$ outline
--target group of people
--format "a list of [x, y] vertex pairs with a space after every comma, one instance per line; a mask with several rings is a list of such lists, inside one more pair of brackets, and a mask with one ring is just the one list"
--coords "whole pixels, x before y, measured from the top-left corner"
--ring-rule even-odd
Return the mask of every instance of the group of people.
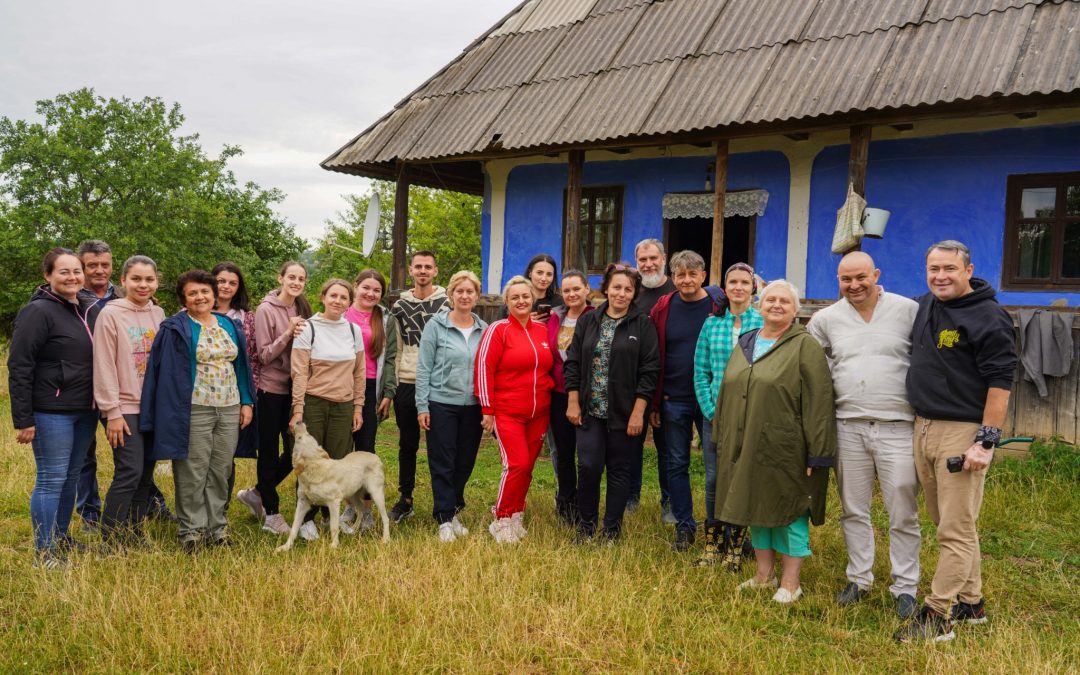
[[[705, 261], [692, 250], [666, 256], [662, 242], [648, 238], [635, 247], [635, 263], [609, 263], [601, 279], [597, 307], [585, 272], [558, 271], [553, 257], [540, 253], [503, 287], [504, 318], [487, 323], [474, 311], [482, 289], [475, 273], [460, 270], [441, 288], [435, 253], [416, 251], [408, 269], [414, 285], [385, 310], [386, 280], [377, 270], [363, 269], [353, 281], [332, 278], [320, 287], [318, 314], [305, 298], [308, 269], [294, 260], [280, 266], [278, 284], [252, 312], [242, 271], [230, 262], [180, 275], [174, 289], [182, 310], [167, 319], [153, 299], [160, 283], [155, 261], [135, 254], [121, 267], [119, 294], [111, 286], [111, 252], [105, 242], [87, 241], [77, 253], [58, 247], [44, 256], [43, 282], [17, 317], [9, 358], [12, 415], [19, 443], [32, 443], [38, 471], [30, 507], [39, 566], [65, 565], [67, 551], [83, 546], [68, 534], [79, 481], [100, 422], [113, 452], [115, 471], [99, 521], [104, 543], [119, 548], [144, 545], [141, 526], [160, 494], [152, 484], [155, 461], [172, 460], [180, 548], [230, 545], [225, 514], [235, 479], [234, 457], [257, 457], [256, 484], [235, 493], [269, 533], [288, 533], [277, 489], [292, 470], [290, 428], [301, 421], [332, 458], [375, 450], [376, 429], [393, 407], [399, 433], [397, 523], [412, 515], [420, 432], [425, 431], [437, 538], [446, 543], [469, 534], [459, 515], [484, 431], [497, 439], [503, 470], [488, 531], [500, 545], [526, 537], [526, 496], [545, 437], [557, 476], [556, 512], [578, 543], [619, 540], [625, 513], [639, 508], [644, 444], [650, 429], [657, 452], [662, 521], [673, 526], [672, 549], [689, 552], [697, 534], [689, 467], [695, 428], [702, 442], [705, 468], [704, 546], [693, 564], [739, 569], [742, 558], [753, 556], [757, 570], [738, 589], [768, 588], [780, 604], [799, 600], [801, 563], [810, 553], [809, 524], [824, 522], [828, 469], [835, 466], [842, 504], [848, 582], [836, 602], [848, 606], [869, 595], [875, 541], [868, 511], [876, 475], [889, 513], [893, 595], [899, 616], [911, 620], [895, 638], [950, 639], [953, 621], [983, 622], [977, 519], [985, 471], [1001, 432], [1016, 359], [1011, 322], [986, 282], [974, 277], [968, 248], [952, 240], [933, 245], [925, 256], [929, 293], [913, 301], [884, 291], [872, 259], [859, 251], [843, 257], [838, 268], [840, 300], [799, 324], [799, 290], [783, 279], [764, 284], [745, 262], [726, 269], [721, 287], [707, 286]], [[921, 483], [942, 549], [925, 606], [916, 606], [920, 541], [916, 493]], [[375, 525], [368, 503], [358, 513], [348, 508], [340, 520], [346, 533]], [[301, 537], [318, 539], [317, 508], [305, 516]], [[603, 520], [600, 516], [601, 481], [607, 475]], [[93, 262], [109, 263], [95, 278]]]

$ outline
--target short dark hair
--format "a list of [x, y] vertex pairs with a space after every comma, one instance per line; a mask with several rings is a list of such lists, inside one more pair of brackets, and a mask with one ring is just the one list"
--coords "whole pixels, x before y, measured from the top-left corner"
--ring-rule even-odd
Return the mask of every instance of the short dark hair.
[[45, 254], [42, 265], [43, 274], [48, 275], [52, 273], [57, 259], [64, 255], [70, 255], [76, 257], [80, 262], [80, 266], [82, 263], [81, 259], [72, 250], [64, 247], [54, 247]]
[[238, 285], [237, 290], [230, 302], [230, 308], [239, 310], [245, 312], [250, 311], [250, 300], [246, 288], [244, 277], [238, 265], [231, 261], [223, 261], [216, 265], [211, 272], [215, 279], [215, 289], [216, 287], [216, 277], [221, 272], [228, 272], [234, 274], [238, 277]]
[[608, 263], [604, 273], [601, 284], [601, 293], [606, 296], [610, 283], [614, 275], [621, 274], [626, 276], [631, 279], [634, 284], [634, 290], [633, 299], [636, 300], [640, 292], [641, 284], [641, 276], [637, 269], [626, 262]]
[[582, 271], [574, 269], [563, 272], [561, 281], [564, 281], [569, 278], [579, 278], [587, 289], [589, 286], [588, 276]]
[[201, 284], [211, 287], [215, 300], [217, 296], [216, 278], [207, 271], [199, 269], [192, 269], [182, 273], [177, 280], [176, 289], [176, 295], [181, 306], [185, 307], [185, 298], [184, 294], [185, 288], [188, 284]]
[[416, 257], [430, 257], [434, 261], [437, 267], [437, 262], [436, 255], [433, 251], [429, 250], [420, 250], [412, 253], [410, 260], [410, 265], [414, 262]]
[[961, 242], [956, 240], [943, 240], [932, 245], [926, 252], [925, 258], [927, 258], [932, 251], [937, 250], [941, 250], [949, 252], [958, 253], [961, 257], [965, 267], [971, 264], [971, 259], [970, 250], [968, 246]]
[[112, 254], [111, 247], [104, 241], [96, 239], [90, 239], [81, 243], [78, 249], [78, 257], [82, 257], [84, 254], [91, 253], [100, 255], [103, 254]]

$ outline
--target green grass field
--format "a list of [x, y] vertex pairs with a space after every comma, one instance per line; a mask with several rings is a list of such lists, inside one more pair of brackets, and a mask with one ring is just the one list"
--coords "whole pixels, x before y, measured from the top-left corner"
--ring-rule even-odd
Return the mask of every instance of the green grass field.
[[[485, 531], [500, 472], [496, 447], [485, 441], [468, 493], [464, 523], [474, 532], [467, 540], [445, 545], [436, 541], [426, 462], [418, 463], [417, 516], [392, 529], [392, 541], [382, 546], [374, 536], [346, 537], [340, 550], [330, 550], [327, 537], [280, 555], [272, 551], [276, 543], [234, 499], [229, 516], [238, 548], [189, 557], [179, 553], [172, 525], [152, 525], [153, 550], [121, 556], [80, 555], [75, 569], [48, 573], [33, 569], [28, 503], [35, 473], [31, 450], [15, 444], [5, 397], [0, 402], [0, 672], [550, 672], [729, 672], [1076, 672], [1080, 665], [1080, 494], [1076, 478], [997, 465], [990, 470], [981, 522], [985, 588], [991, 620], [987, 626], [959, 627], [956, 641], [941, 645], [897, 646], [890, 639], [899, 622], [893, 614], [884, 537], [878, 540], [877, 585], [861, 606], [840, 610], [831, 599], [844, 582], [845, 553], [838, 525], [838, 502], [833, 491], [827, 525], [812, 530], [813, 555], [804, 568], [804, 599], [791, 608], [776, 606], [766, 594], [737, 595], [734, 585], [751, 573], [749, 566], [739, 575], [689, 565], [697, 553], [677, 555], [669, 549], [670, 529], [660, 524], [654, 455], [648, 449], [642, 510], [628, 517], [623, 540], [615, 546], [573, 546], [570, 533], [555, 524], [553, 473], [543, 457], [538, 464], [527, 511], [528, 538], [516, 547], [497, 547]], [[388, 486], [396, 486], [396, 437], [391, 423], [381, 430], [379, 453], [387, 466]], [[924, 520], [923, 591], [937, 559], [932, 525]], [[700, 454], [692, 467], [697, 511], [703, 513]], [[238, 461], [238, 486], [253, 483], [254, 461]], [[108, 451], [99, 454], [99, 477], [104, 492], [112, 470]], [[291, 478], [283, 488], [283, 509], [291, 519], [294, 490]], [[873, 514], [880, 534], [887, 520], [879, 501]], [[159, 484], [171, 501], [171, 476], [158, 476]]]

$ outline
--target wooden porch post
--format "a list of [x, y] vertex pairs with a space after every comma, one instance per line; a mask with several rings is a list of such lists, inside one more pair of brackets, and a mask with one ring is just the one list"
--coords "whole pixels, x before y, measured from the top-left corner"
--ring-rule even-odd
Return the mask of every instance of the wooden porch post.
[[716, 153], [714, 187], [715, 194], [714, 201], [712, 239], [709, 284], [722, 285], [723, 281], [723, 270], [721, 269], [723, 257], [724, 221], [727, 168], [729, 149], [729, 143], [727, 139], [723, 139], [716, 142]]
[[[848, 180], [856, 193], [865, 198], [865, 190], [868, 156], [868, 149], [871, 136], [871, 127], [867, 125], [855, 125], [850, 128], [850, 148], [848, 170]], [[852, 250], [861, 250], [861, 243], [855, 246]]]
[[584, 150], [571, 150], [568, 154], [568, 177], [565, 221], [566, 225], [564, 236], [562, 256], [562, 272], [576, 268], [587, 273], [581, 253], [581, 233], [580, 212], [581, 186], [584, 158]]
[[393, 243], [393, 261], [391, 277], [391, 288], [395, 290], [401, 290], [405, 288], [407, 265], [407, 245], [409, 188], [410, 184], [405, 165], [401, 165], [396, 183], [393, 231], [392, 237]]

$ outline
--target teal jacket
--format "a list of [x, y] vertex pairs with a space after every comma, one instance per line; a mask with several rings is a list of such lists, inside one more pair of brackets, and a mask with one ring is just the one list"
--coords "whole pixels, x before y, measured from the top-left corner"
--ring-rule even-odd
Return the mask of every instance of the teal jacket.
[[420, 343], [416, 373], [415, 400], [418, 413], [429, 413], [429, 401], [452, 405], [478, 405], [474, 391], [474, 365], [482, 334], [487, 325], [476, 313], [471, 314], [476, 325], [467, 342], [462, 332], [451, 323], [448, 310], [443, 310], [432, 317], [427, 323], [423, 331]]
[[763, 326], [763, 318], [759, 311], [751, 306], [741, 316], [740, 327], [737, 334], [734, 325], [734, 317], [729, 308], [720, 316], [712, 315], [707, 318], [700, 332], [695, 352], [693, 378], [696, 397], [704, 418], [709, 421], [713, 418], [720, 392], [720, 387], [728, 361], [735, 347], [737, 339], [743, 334]]

